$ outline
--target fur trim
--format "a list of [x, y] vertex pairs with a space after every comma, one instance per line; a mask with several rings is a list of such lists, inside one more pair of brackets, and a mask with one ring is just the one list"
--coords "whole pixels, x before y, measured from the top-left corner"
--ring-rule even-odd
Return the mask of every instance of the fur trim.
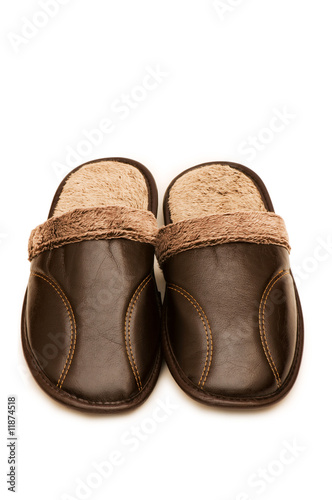
[[134, 208], [144, 210], [148, 210], [148, 189], [147, 184], [143, 175], [137, 168], [122, 162], [116, 162], [112, 160], [87, 164], [69, 176], [63, 188], [53, 215], [59, 216], [78, 208], [85, 208], [115, 206], [120, 206]]
[[213, 215], [179, 222], [167, 225], [160, 229], [157, 240], [156, 255], [161, 266], [168, 258], [178, 253], [192, 249], [228, 243], [243, 242], [268, 245], [269, 244], [284, 246], [289, 252], [290, 250], [287, 231], [283, 219], [279, 216], [272, 212], [248, 211], [237, 212]]
[[191, 170], [179, 178], [172, 187], [169, 194], [168, 204], [172, 222], [177, 222], [182, 220], [220, 213], [243, 211], [266, 211], [261, 195], [254, 182], [245, 174], [227, 165], [221, 165], [216, 163]]
[[131, 240], [154, 245], [158, 229], [156, 219], [152, 213], [146, 210], [129, 209], [125, 207], [111, 206], [104, 208], [104, 207], [84, 209], [76, 209], [58, 217], [54, 216], [33, 230], [29, 240], [29, 260], [32, 260], [35, 256], [44, 251], [54, 249], [70, 243], [75, 243], [86, 240], [110, 239], [115, 238], [125, 238]]

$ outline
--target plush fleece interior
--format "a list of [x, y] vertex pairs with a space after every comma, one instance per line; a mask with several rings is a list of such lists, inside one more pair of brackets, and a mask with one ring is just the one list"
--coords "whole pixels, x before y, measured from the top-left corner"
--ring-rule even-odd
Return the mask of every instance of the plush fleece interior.
[[53, 216], [59, 216], [78, 208], [87, 208], [113, 206], [119, 206], [147, 210], [148, 208], [148, 188], [143, 174], [136, 168], [126, 163], [111, 161], [102, 161], [85, 165], [69, 176], [63, 188], [54, 212]]
[[207, 165], [191, 170], [179, 178], [174, 184], [170, 190], [168, 203], [171, 219], [173, 223], [188, 219], [229, 212], [248, 211], [267, 211], [260, 194], [254, 182], [246, 175], [240, 171], [229, 166], [216, 163], [217, 164]]

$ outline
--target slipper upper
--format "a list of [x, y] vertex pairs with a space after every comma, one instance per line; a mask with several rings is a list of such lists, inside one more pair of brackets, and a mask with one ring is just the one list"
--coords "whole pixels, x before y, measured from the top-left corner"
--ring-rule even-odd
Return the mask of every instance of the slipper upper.
[[234, 164], [215, 163], [201, 165], [184, 172], [172, 182], [166, 193], [164, 205], [166, 225], [159, 231], [156, 252], [167, 283], [163, 312], [163, 341], [166, 360], [174, 377], [183, 390], [196, 400], [213, 405], [246, 407], [267, 405], [279, 399], [290, 389], [296, 377], [301, 357], [303, 328], [301, 309], [289, 262], [290, 245], [284, 221], [274, 211], [266, 189], [261, 180], [248, 168]]
[[[134, 166], [109, 160], [92, 164], [93, 173], [88, 163], [74, 171], [60, 187], [60, 194], [56, 195], [56, 209], [47, 221], [32, 231], [29, 242], [29, 255], [31, 270], [22, 317], [22, 337], [25, 354], [31, 370], [37, 381], [51, 396], [68, 405], [84, 410], [107, 412], [130, 408], [142, 402], [150, 393], [156, 381], [160, 365], [160, 297], [153, 272], [155, 239], [157, 232], [156, 218], [152, 211], [140, 207], [149, 205], [149, 200], [144, 198], [153, 187], [148, 179], [144, 180], [146, 170], [138, 171], [142, 188], [139, 193], [143, 201], [133, 206], [126, 206], [128, 200], [120, 205], [101, 203], [101, 199], [116, 201], [110, 190], [116, 186], [116, 196], [122, 203], [121, 182], [125, 181], [124, 192], [128, 195], [131, 182], [135, 191], [138, 184]], [[89, 190], [84, 183], [84, 178], [88, 184]]]

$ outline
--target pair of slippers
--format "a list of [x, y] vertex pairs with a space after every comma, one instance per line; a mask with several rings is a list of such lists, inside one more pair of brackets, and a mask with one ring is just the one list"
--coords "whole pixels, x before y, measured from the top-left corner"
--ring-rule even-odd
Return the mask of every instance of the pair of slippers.
[[[181, 388], [195, 400], [214, 406], [255, 407], [268, 405], [282, 398], [292, 387], [298, 374], [303, 346], [303, 323], [300, 302], [289, 264], [289, 240], [283, 219], [275, 214], [271, 200], [261, 179], [248, 168], [234, 163], [216, 162], [199, 165], [180, 174], [168, 187], [164, 201], [164, 226], [158, 231], [156, 218], [158, 199], [156, 184], [151, 174], [143, 165], [129, 159], [111, 158], [86, 163], [69, 173], [56, 191], [47, 221], [32, 231], [29, 242], [30, 276], [22, 311], [22, 341], [24, 353], [32, 374], [44, 391], [62, 403], [81, 410], [109, 413], [136, 407], [148, 397], [157, 381], [162, 359], [161, 348], [172, 375]], [[156, 285], [153, 267], [155, 253], [167, 282], [163, 305]]]

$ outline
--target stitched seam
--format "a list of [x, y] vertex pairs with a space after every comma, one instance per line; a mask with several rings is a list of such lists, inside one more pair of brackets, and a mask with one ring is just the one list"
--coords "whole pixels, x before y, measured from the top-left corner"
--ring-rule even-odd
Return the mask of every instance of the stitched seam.
[[[71, 328], [71, 338], [69, 352], [63, 369], [58, 380], [57, 385], [60, 389], [63, 384], [68, 372], [73, 358], [74, 352], [76, 345], [76, 323], [74, 314], [69, 300], [64, 292], [61, 288], [52, 278], [48, 277], [35, 273], [30, 273], [33, 275], [39, 277], [45, 281], [52, 286], [61, 298], [67, 310], [70, 322]], [[70, 357], [69, 365], [65, 373], [65, 370], [69, 360]], [[75, 337], [73, 334], [73, 329], [75, 332]], [[66, 298], [68, 305], [68, 307], [65, 301]], [[71, 313], [73, 318], [73, 322], [71, 318]], [[73, 327], [73, 323], [74, 321], [74, 330]]]
[[76, 338], [77, 334], [75, 317], [69, 300], [64, 292], [61, 288], [52, 278], [44, 276], [40, 274], [31, 272], [31, 275], [42, 279], [50, 285], [57, 293], [60, 297], [65, 306], [68, 313], [70, 324], [71, 334], [69, 351], [64, 366], [57, 383], [57, 386], [61, 389], [62, 386], [67, 375], [72, 362], [76, 345]]
[[280, 275], [271, 285], [266, 295], [263, 307], [263, 313], [262, 317], [264, 336], [268, 353], [269, 351], [271, 361], [275, 369], [279, 382], [279, 387], [281, 384], [281, 379], [274, 361], [270, 350], [268, 346], [266, 333], [265, 324], [265, 311], [268, 298], [273, 288], [277, 282], [285, 276], [290, 274], [289, 272], [285, 272], [285, 273]]
[[[201, 387], [203, 388], [205, 383], [211, 366], [212, 360], [213, 345], [212, 338], [212, 333], [210, 325], [208, 319], [201, 306], [191, 294], [179, 286], [177, 285], [171, 284], [167, 287], [171, 290], [176, 291], [182, 295], [191, 303], [198, 313], [200, 317], [203, 324], [206, 336], [207, 344], [207, 352], [204, 367], [198, 385], [200, 385], [202, 381]], [[210, 348], [208, 332], [206, 326], [204, 319], [201, 313], [198, 308], [200, 308], [206, 320], [209, 329], [211, 342], [211, 353]], [[207, 366], [209, 355], [210, 357], [208, 368]], [[198, 307], [194, 304], [197, 303]], [[204, 378], [203, 382], [202, 382], [203, 376]]]
[[134, 309], [137, 302], [140, 296], [144, 289], [152, 279], [151, 275], [144, 284], [140, 290], [134, 302], [131, 307], [131, 311], [129, 316], [128, 327], [128, 340], [130, 351], [132, 357], [133, 363], [135, 367], [140, 386], [139, 389], [142, 390], [142, 384], [139, 372], [134, 356], [131, 343], [131, 320]]
[[[178, 285], [170, 284], [170, 286], [173, 286], [181, 290], [191, 298], [198, 306], [201, 310], [204, 316], [208, 326], [210, 335], [211, 347], [210, 358], [209, 365], [202, 385], [202, 389], [205, 383], [211, 366], [212, 360], [213, 347], [212, 330], [210, 326], [210, 324], [206, 315], [203, 309], [195, 298], [187, 291]], [[206, 358], [203, 372], [198, 384], [199, 386], [200, 384], [202, 379], [204, 375], [204, 372], [206, 368], [207, 362], [209, 355], [209, 339], [207, 335], [207, 354]]]
[[209, 355], [209, 341], [207, 329], [203, 318], [199, 310], [193, 302], [186, 295], [176, 288], [171, 287], [170, 285], [167, 289], [175, 291], [182, 295], [184, 297], [191, 303], [198, 313], [202, 321], [205, 332], [207, 344], [207, 352], [204, 367], [200, 378], [198, 384], [200, 386], [203, 377], [205, 373], [206, 368]]
[[[136, 381], [139, 391], [143, 388], [139, 372], [134, 356], [132, 348], [130, 334], [131, 336], [131, 320], [133, 311], [139, 297], [146, 286], [151, 280], [153, 276], [149, 275], [143, 280], [135, 291], [130, 301], [126, 312], [125, 321], [125, 346], [130, 365]], [[128, 343], [127, 341], [127, 328], [128, 330]], [[131, 357], [130, 356], [129, 351], [130, 349]], [[127, 318], [129, 313], [129, 319]], [[129, 343], [129, 350], [128, 349], [128, 345]]]
[[[266, 289], [266, 294], [263, 306], [262, 322], [263, 326], [263, 330], [264, 334], [265, 344], [275, 371], [275, 373], [277, 377], [277, 385], [280, 386], [281, 384], [281, 379], [275, 363], [273, 359], [272, 354], [270, 350], [268, 345], [266, 332], [265, 323], [265, 312], [267, 301], [271, 291], [277, 282], [288, 273], [284, 274], [280, 271], [273, 280], [275, 281], [271, 280], [267, 288]], [[271, 284], [270, 288], [268, 288], [270, 284]]]
[[[284, 270], [282, 270], [275, 276], [270, 280], [263, 293], [259, 309], [259, 327], [261, 340], [264, 352], [267, 360], [269, 364], [275, 378], [278, 388], [281, 384], [281, 380], [277, 369], [272, 357], [272, 355], [268, 345], [266, 334], [264, 319], [264, 314], [266, 303], [267, 298], [270, 292], [270, 286], [273, 281], [282, 277]], [[273, 287], [272, 283], [271, 290]]]
[[198, 302], [189, 292], [178, 285], [172, 285], [184, 291], [200, 308], [204, 316], [208, 326], [210, 335], [211, 350], [210, 355], [210, 359], [209, 364], [202, 387], [203, 387], [206, 381], [212, 362], [213, 347], [213, 343], [212, 330], [208, 319], [203, 309]]
[[279, 388], [281, 386], [282, 382], [275, 363], [268, 345], [265, 326], [265, 310], [268, 298], [273, 288], [278, 281], [282, 278], [291, 273], [288, 271], [282, 270], [275, 276], [270, 280], [267, 286], [264, 291], [261, 301], [259, 310], [260, 324], [259, 322], [260, 331], [260, 335], [264, 351], [265, 354], [275, 378]]
[[[64, 296], [67, 301], [69, 307], [73, 318], [74, 330], [75, 334], [72, 339], [71, 335], [71, 340], [70, 347], [66, 362], [58, 381], [59, 387], [61, 389], [67, 375], [73, 359], [74, 353], [76, 346], [76, 341], [77, 333], [75, 316], [70, 302], [64, 291], [61, 288], [51, 277], [47, 277], [50, 281], [54, 283], [55, 286], [57, 286]], [[69, 360], [69, 363], [66, 370], [66, 368], [67, 364]], [[71, 351], [71, 356], [70, 354]], [[61, 379], [62, 376], [62, 381]]]

